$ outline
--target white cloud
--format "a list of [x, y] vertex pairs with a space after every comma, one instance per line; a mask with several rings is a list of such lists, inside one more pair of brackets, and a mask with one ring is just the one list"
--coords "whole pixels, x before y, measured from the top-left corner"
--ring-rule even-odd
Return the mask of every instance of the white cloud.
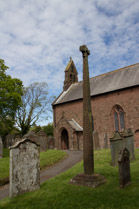
[[48, 83], [50, 92], [56, 95], [63, 89], [64, 70], [71, 55], [79, 73], [79, 77], [82, 78], [82, 57], [78, 47], [83, 44], [87, 45], [91, 52], [89, 57], [90, 73], [91, 76], [98, 74], [138, 62], [138, 33], [139, 23], [137, 22], [139, 18], [138, 13], [139, 4], [138, 0], [123, 0], [119, 1], [111, 0], [59, 0], [53, 0], [49, 1], [45, 0], [11, 0], [1, 0], [0, 13], [0, 38], [1, 42], [0, 47], [0, 58], [3, 58], [10, 69], [8, 73], [23, 80], [24, 84], [28, 86], [31, 82], [38, 81], [38, 82], [45, 81]]

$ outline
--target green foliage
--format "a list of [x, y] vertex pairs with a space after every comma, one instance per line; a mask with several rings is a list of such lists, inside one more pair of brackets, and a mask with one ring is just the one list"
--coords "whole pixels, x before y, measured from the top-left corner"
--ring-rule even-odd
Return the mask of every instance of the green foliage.
[[42, 130], [41, 126], [32, 126], [30, 129], [30, 131], [34, 131], [36, 133], [40, 131], [41, 130]]
[[48, 123], [48, 125], [42, 127], [42, 129], [47, 135], [48, 136], [53, 136], [53, 123]]
[[138, 193], [139, 195], [139, 165], [139, 149], [136, 149], [136, 160], [131, 163], [131, 175], [132, 181], [130, 185], [123, 189], [119, 189], [118, 174], [118, 168], [110, 166], [110, 150], [104, 150], [99, 150], [94, 152], [95, 166], [95, 173], [99, 173], [105, 176], [107, 180], [106, 183], [96, 188], [92, 188], [81, 186], [77, 186], [69, 184], [71, 178], [77, 174], [83, 172], [83, 163], [81, 162], [77, 164], [72, 168], [58, 176], [47, 181], [41, 185], [41, 189], [36, 191], [30, 192], [12, 199], [8, 198], [0, 202], [0, 208], [3, 209], [29, 209], [63, 209], [120, 209], [139, 209]]
[[3, 151], [3, 158], [9, 157], [9, 149], [8, 148], [4, 148]]
[[23, 92], [23, 88], [22, 81], [18, 79], [14, 78], [10, 78], [12, 77], [6, 74], [6, 70], [9, 68], [5, 65], [4, 60], [0, 59], [0, 135], [3, 137], [5, 137], [13, 127], [14, 123], [14, 118], [17, 110], [21, 105], [22, 104], [21, 97]]
[[9, 180], [9, 149], [3, 149], [3, 158], [0, 159], [0, 185], [4, 184], [2, 183], [7, 183]]

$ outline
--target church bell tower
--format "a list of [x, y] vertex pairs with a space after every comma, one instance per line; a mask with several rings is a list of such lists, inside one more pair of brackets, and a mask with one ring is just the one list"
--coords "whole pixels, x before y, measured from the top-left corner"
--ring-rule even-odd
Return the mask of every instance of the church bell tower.
[[70, 56], [70, 60], [65, 70], [65, 77], [63, 89], [65, 92], [71, 85], [72, 84], [76, 82], [78, 82], [78, 74], [74, 63], [71, 57]]

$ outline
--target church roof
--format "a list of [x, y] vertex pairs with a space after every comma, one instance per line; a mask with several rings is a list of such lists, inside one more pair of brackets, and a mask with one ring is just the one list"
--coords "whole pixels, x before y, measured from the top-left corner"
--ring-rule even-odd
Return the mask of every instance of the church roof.
[[[132, 65], [122, 68], [94, 77], [90, 78], [90, 90], [91, 96], [94, 96], [110, 92], [127, 88], [135, 86], [139, 86], [139, 63]], [[76, 100], [81, 99], [83, 98], [83, 94], [82, 89], [83, 81], [81, 81], [71, 85], [67, 90], [62, 92], [58, 98], [54, 101], [53, 105], [61, 104], [67, 102], [73, 101]]]
[[76, 131], [83, 131], [83, 128], [73, 119], [71, 120], [66, 121], [70, 124], [70, 126]]

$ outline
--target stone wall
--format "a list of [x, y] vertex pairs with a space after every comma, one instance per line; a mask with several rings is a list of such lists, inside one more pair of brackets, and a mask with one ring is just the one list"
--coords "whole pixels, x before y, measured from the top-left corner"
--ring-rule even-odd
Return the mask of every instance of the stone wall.
[[47, 148], [48, 138], [45, 132], [41, 130], [42, 131], [40, 131], [37, 133], [33, 132], [35, 131], [30, 131], [29, 133], [24, 136], [24, 138], [28, 138], [40, 145], [40, 151], [45, 151]]
[[[106, 146], [106, 133], [108, 139], [110, 138], [115, 130], [114, 125], [114, 119], [111, 113], [113, 108], [116, 104], [120, 105], [123, 109], [125, 114], [125, 128], [131, 128], [134, 134], [136, 131], [136, 137], [135, 146], [139, 148], [139, 129], [138, 131], [139, 123], [139, 87], [133, 87], [131, 88], [117, 91], [109, 93], [102, 95], [94, 96], [91, 101], [92, 103], [92, 112], [94, 120], [94, 130], [98, 132], [98, 133], [100, 148], [105, 148]], [[54, 129], [58, 124], [63, 113], [64, 111], [65, 117], [68, 120], [74, 119], [82, 128], [83, 126], [83, 107], [82, 100], [78, 100], [78, 101], [69, 102], [64, 104], [58, 105], [54, 107]], [[54, 133], [54, 138], [56, 139], [56, 143], [57, 143], [58, 137], [58, 131]]]
[[40, 188], [40, 160], [39, 145], [38, 145], [34, 142], [28, 139], [25, 139], [21, 141], [16, 143], [14, 146], [10, 147], [10, 196], [12, 197], [25, 192], [38, 189]]

